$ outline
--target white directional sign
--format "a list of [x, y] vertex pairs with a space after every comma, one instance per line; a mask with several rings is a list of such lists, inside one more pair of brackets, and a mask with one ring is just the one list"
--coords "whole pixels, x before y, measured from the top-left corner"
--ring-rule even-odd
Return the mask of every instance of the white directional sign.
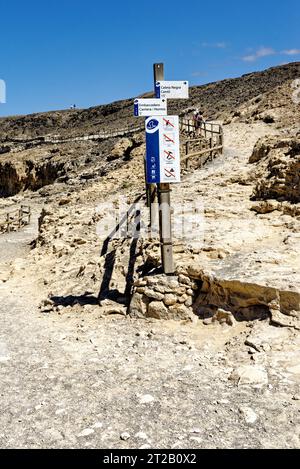
[[179, 120], [178, 116], [168, 116], [160, 117], [152, 116], [147, 118], [145, 122], [146, 134], [146, 167], [147, 183], [171, 183], [180, 182], [180, 160], [179, 137]]
[[182, 99], [188, 99], [189, 95], [189, 88], [188, 81], [157, 81], [155, 85], [155, 90], [156, 98]]
[[156, 98], [152, 99], [135, 99], [134, 102], [134, 116], [142, 116], [146, 117], [151, 116], [162, 116], [167, 114], [167, 100], [165, 99], [159, 99]]

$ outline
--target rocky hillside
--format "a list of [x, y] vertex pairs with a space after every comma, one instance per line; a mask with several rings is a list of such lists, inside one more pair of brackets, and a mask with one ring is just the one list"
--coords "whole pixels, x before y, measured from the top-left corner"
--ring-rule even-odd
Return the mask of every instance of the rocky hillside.
[[[236, 109], [244, 105], [248, 107], [250, 101], [254, 99], [254, 104], [262, 101], [261, 106], [268, 98], [273, 106], [267, 106], [268, 110], [272, 107], [278, 109], [277, 97], [272, 100], [273, 93], [277, 94], [277, 88], [288, 82], [290, 87], [290, 82], [300, 76], [300, 62], [271, 68], [261, 72], [250, 73], [239, 78], [225, 80], [200, 86], [195, 86], [190, 89], [190, 99], [183, 101], [179, 100], [170, 102], [169, 110], [179, 114], [184, 113], [187, 108], [200, 107], [206, 116], [212, 118], [225, 118], [237, 112], [243, 112]], [[133, 117], [133, 98], [106, 105], [79, 110], [70, 110], [41, 113], [25, 116], [19, 116], [0, 119], [0, 140], [11, 139], [19, 137], [25, 137], [29, 138], [51, 134], [70, 135], [80, 135], [96, 133], [102, 129], [115, 129], [137, 124], [137, 119]], [[289, 107], [291, 106], [289, 93], [285, 104]]]
[[[143, 121], [132, 116], [132, 100], [124, 100], [107, 105], [81, 110], [69, 110], [6, 118], [0, 119], [0, 195], [5, 198], [26, 190], [36, 191], [50, 184], [59, 183], [58, 191], [67, 192], [77, 191], [77, 186], [100, 178], [123, 165], [127, 160], [144, 151], [143, 142]], [[200, 106], [206, 116], [223, 119], [225, 123], [236, 122], [264, 122], [290, 133], [297, 133], [300, 116], [299, 106], [293, 102], [291, 85], [300, 72], [300, 63], [293, 63], [259, 72], [253, 73], [234, 79], [229, 79], [197, 87], [192, 87], [190, 91], [190, 99], [186, 101], [177, 100], [170, 103], [170, 111], [185, 115], [192, 108]], [[111, 138], [106, 132], [116, 132]], [[40, 194], [49, 194], [47, 190]]]

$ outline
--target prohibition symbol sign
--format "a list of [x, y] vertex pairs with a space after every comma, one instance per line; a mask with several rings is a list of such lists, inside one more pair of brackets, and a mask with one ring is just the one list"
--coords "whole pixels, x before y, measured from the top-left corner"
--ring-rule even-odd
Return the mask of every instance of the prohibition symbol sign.
[[175, 157], [172, 151], [170, 151], [164, 150], [165, 155], [166, 153], [166, 158], [167, 160], [171, 160], [171, 159], [175, 160]]
[[174, 128], [175, 128], [175, 127], [169, 119], [164, 119], [166, 118], [163, 119], [165, 123], [165, 126], [170, 126]]
[[167, 142], [171, 142], [171, 143], [175, 144], [175, 141], [169, 137], [165, 134], [164, 135], [164, 136]]
[[172, 167], [169, 171], [167, 168], [164, 168], [164, 172], [166, 177], [171, 178], [173, 177], [176, 178], [175, 170]]

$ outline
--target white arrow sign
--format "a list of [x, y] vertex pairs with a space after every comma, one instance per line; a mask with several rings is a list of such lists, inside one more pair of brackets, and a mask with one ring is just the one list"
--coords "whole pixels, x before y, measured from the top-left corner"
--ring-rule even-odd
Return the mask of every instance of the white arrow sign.
[[146, 117], [151, 116], [162, 116], [167, 115], [167, 99], [159, 99], [153, 98], [155, 99], [134, 99], [134, 116], [142, 116]]
[[157, 81], [155, 87], [155, 91], [157, 99], [158, 98], [181, 99], [188, 99], [189, 95], [189, 86], [188, 81]]

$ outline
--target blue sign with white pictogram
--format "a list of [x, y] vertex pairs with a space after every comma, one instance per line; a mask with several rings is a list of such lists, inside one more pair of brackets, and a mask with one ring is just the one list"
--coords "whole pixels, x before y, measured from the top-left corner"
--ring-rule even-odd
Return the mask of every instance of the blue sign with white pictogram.
[[146, 125], [147, 130], [150, 131], [155, 129], [159, 124], [158, 120], [156, 119], [152, 119], [148, 120], [148, 121]]
[[165, 116], [163, 117], [148, 117], [145, 122], [146, 136], [146, 182], [149, 183], [180, 182], [180, 164], [179, 141], [179, 123], [178, 116]]

